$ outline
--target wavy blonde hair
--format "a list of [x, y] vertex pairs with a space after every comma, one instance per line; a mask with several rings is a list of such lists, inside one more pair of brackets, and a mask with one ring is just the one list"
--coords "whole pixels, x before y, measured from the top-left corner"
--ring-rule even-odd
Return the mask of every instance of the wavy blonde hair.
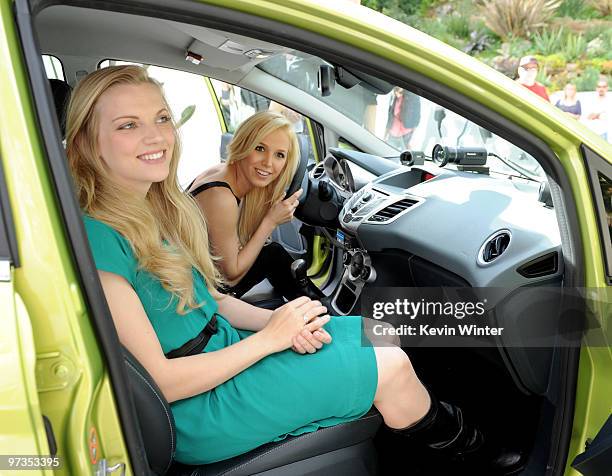
[[199, 208], [192, 198], [182, 191], [177, 180], [177, 171], [180, 154], [180, 144], [178, 134], [174, 128], [175, 144], [170, 163], [168, 176], [161, 182], [153, 183], [145, 197], [138, 197], [112, 180], [107, 166], [100, 156], [98, 148], [98, 117], [96, 106], [99, 99], [107, 90], [118, 85], [132, 85], [151, 84], [157, 87], [168, 110], [161, 85], [149, 76], [144, 68], [130, 65], [104, 68], [90, 74], [80, 82], [72, 94], [67, 113], [66, 151], [81, 208], [90, 216], [107, 224], [124, 236], [131, 245], [141, 268], [155, 275], [165, 289], [173, 294], [173, 298], [178, 300], [176, 310], [181, 314], [202, 304], [195, 301], [192, 268], [200, 271], [209, 287], [215, 287], [222, 281], [210, 254], [207, 227]]
[[265, 187], [255, 187], [244, 197], [241, 203], [238, 225], [238, 236], [241, 244], [246, 245], [273, 204], [284, 197], [286, 188], [289, 186], [298, 166], [299, 158], [299, 144], [292, 125], [285, 117], [276, 112], [264, 111], [253, 115], [239, 125], [228, 147], [228, 157], [227, 164], [231, 165], [247, 157], [266, 136], [278, 130], [285, 130], [289, 138], [289, 147], [284, 168], [276, 179]]

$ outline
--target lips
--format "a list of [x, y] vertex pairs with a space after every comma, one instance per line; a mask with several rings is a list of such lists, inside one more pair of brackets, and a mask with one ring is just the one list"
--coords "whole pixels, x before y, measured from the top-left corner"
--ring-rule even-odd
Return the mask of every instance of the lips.
[[140, 159], [149, 162], [158, 162], [164, 159], [165, 155], [165, 150], [159, 150], [161, 151], [150, 152], [136, 156]]
[[264, 178], [269, 177], [272, 173], [261, 169], [255, 168], [256, 173], [261, 177]]

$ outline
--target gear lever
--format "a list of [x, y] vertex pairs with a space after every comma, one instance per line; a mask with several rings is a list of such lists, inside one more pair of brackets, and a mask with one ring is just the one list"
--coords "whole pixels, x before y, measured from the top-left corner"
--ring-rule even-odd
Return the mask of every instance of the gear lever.
[[307, 267], [305, 259], [296, 259], [291, 265], [291, 273], [297, 284], [301, 288], [305, 290], [308, 286]]
[[307, 275], [307, 265], [305, 260], [301, 259], [296, 259], [291, 265], [290, 269], [297, 286], [302, 293], [312, 299], [316, 300], [320, 300], [324, 295], [310, 280]]

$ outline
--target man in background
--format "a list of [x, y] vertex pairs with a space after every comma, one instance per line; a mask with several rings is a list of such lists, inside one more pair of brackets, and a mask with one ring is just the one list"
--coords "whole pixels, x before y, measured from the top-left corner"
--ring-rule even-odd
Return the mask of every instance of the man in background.
[[589, 102], [587, 110], [584, 115], [585, 121], [585, 125], [609, 142], [612, 142], [612, 134], [611, 130], [612, 126], [612, 97], [607, 93], [608, 89], [608, 83], [606, 77], [600, 77], [596, 87], [595, 96], [593, 100]]
[[536, 58], [532, 56], [525, 56], [520, 59], [517, 74], [518, 72], [518, 77], [516, 81], [523, 86], [541, 97], [547, 101], [550, 101], [548, 94], [544, 85], [536, 81], [537, 74], [539, 68], [539, 64]]

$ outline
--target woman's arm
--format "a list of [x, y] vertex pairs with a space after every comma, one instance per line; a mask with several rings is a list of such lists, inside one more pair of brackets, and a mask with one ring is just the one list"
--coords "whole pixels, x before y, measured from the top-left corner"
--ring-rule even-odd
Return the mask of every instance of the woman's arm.
[[233, 284], [239, 282], [252, 266], [273, 230], [280, 224], [291, 220], [299, 197], [302, 193], [301, 189], [290, 197], [273, 205], [259, 226], [246, 245], [241, 250], [237, 232], [239, 215], [238, 207], [231, 191], [217, 186], [204, 191], [196, 196], [196, 200], [206, 218], [210, 239], [214, 252], [223, 259], [218, 263], [226, 278]]
[[257, 307], [232, 296], [222, 294], [214, 289], [208, 289], [218, 304], [218, 311], [235, 328], [254, 331], [258, 331], [264, 328], [274, 311]]
[[[307, 298], [301, 298], [278, 309], [269, 321], [265, 329], [221, 350], [173, 359], [166, 358], [152, 326], [137, 294], [128, 282], [117, 274], [99, 271], [100, 280], [121, 342], [127, 348], [152, 376], [167, 400], [171, 402], [203, 393], [225, 382], [268, 355], [289, 348], [292, 344], [292, 338], [300, 332], [304, 326], [303, 315], [311, 315], [315, 305]], [[305, 327], [313, 333], [330, 319], [315, 318]]]
[[247, 244], [239, 251], [240, 244], [237, 232], [239, 211], [235, 198], [231, 192], [224, 188], [216, 187], [203, 191], [196, 196], [196, 200], [206, 218], [210, 240], [214, 253], [222, 258], [218, 263], [225, 277], [233, 284], [237, 283], [248, 271], [256, 260], [268, 237], [277, 225], [265, 218]]

